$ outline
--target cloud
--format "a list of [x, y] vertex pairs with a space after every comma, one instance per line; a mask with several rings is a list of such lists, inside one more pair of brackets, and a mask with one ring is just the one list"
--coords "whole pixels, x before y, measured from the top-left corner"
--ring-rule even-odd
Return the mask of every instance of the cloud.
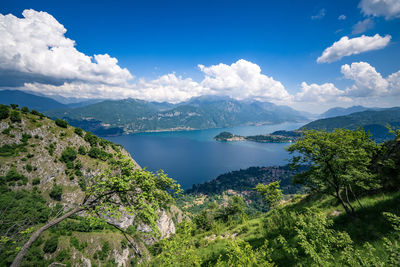
[[261, 73], [261, 69], [258, 65], [248, 61], [241, 59], [230, 65], [222, 64], [214, 65], [207, 67], [199, 65], [200, 70], [205, 74], [205, 77], [201, 84], [204, 88], [209, 88], [213, 94], [222, 95], [226, 95], [236, 99], [244, 99], [251, 98], [263, 101], [269, 101], [276, 102], [289, 100], [291, 97], [281, 82], [275, 80]]
[[381, 49], [387, 46], [391, 39], [391, 35], [386, 35], [385, 37], [381, 37], [378, 33], [374, 36], [367, 36], [363, 35], [359, 37], [349, 39], [347, 36], [342, 37], [339, 41], [335, 42], [332, 46], [325, 49], [322, 54], [317, 60], [318, 63], [329, 63], [337, 61], [346, 56], [354, 55], [359, 54], [363, 52]]
[[67, 81], [80, 81], [109, 84], [124, 84], [129, 80], [133, 78], [132, 74], [125, 68], [121, 68], [118, 64], [118, 60], [106, 54], [100, 55], [88, 56], [78, 51], [75, 47], [75, 41], [65, 37], [66, 29], [52, 16], [45, 12], [39, 12], [32, 10], [24, 10], [22, 14], [24, 18], [18, 18], [10, 14], [6, 15], [0, 14], [0, 35], [2, 40], [0, 43], [0, 80], [11, 80], [15, 77], [19, 80], [24, 82], [27, 80], [46, 80], [55, 84], [60, 84]]
[[375, 24], [371, 19], [367, 18], [367, 19], [357, 22], [353, 27], [352, 34], [358, 34], [363, 33], [368, 30], [373, 28], [375, 25]]
[[172, 74], [163, 75], [156, 79], [148, 81], [141, 79], [136, 83], [122, 86], [103, 84], [98, 84], [79, 82], [66, 82], [60, 86], [55, 85], [38, 83], [26, 83], [22, 89], [47, 95], [59, 95], [65, 97], [78, 96], [81, 98], [97, 98], [112, 99], [135, 98], [151, 101], [178, 103], [200, 95], [208, 93], [208, 89], [201, 86], [190, 78], [185, 79], [172, 73]]
[[312, 20], [321, 19], [326, 15], [326, 11], [323, 7], [316, 15], [311, 16], [311, 18]]
[[396, 71], [398, 72], [392, 74], [388, 76], [387, 80], [389, 84], [389, 86], [390, 94], [394, 96], [399, 96], [400, 94], [400, 71]]
[[310, 102], [314, 103], [315, 102], [320, 103], [331, 102], [344, 101], [348, 101], [351, 99], [345, 96], [345, 92], [336, 88], [334, 84], [330, 83], [326, 83], [319, 85], [314, 83], [312, 84], [307, 84], [306, 82], [302, 82], [301, 87], [301, 91], [295, 95], [295, 101], [300, 102]]
[[387, 20], [400, 17], [400, 1], [396, 0], [361, 0], [360, 4], [359, 2], [359, 7], [365, 15], [369, 15], [376, 16], [376, 17], [383, 16]]
[[347, 95], [357, 97], [361, 97], [378, 96], [383, 95], [388, 93], [388, 81], [381, 76], [381, 74], [376, 71], [369, 63], [363, 62], [357, 62], [350, 65], [346, 64], [341, 67], [341, 71], [344, 75], [345, 78], [349, 79], [354, 80], [355, 84], [353, 86], [346, 89]]
[[339, 20], [346, 20], [346, 16], [343, 14], [339, 16], [338, 19]]

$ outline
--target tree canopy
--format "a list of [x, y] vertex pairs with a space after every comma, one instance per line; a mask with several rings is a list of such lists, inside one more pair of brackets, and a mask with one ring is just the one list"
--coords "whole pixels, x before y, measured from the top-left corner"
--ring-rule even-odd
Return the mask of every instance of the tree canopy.
[[297, 167], [303, 164], [308, 166], [308, 170], [295, 176], [295, 182], [303, 184], [312, 189], [326, 194], [330, 194], [336, 197], [348, 214], [355, 212], [350, 202], [351, 196], [357, 199], [357, 194], [369, 190], [378, 188], [380, 186], [376, 177], [370, 170], [371, 160], [379, 147], [362, 128], [355, 131], [343, 129], [336, 129], [332, 132], [318, 131], [314, 130], [304, 131], [303, 136], [294, 144], [287, 149], [291, 153], [296, 153], [291, 162], [293, 166]]

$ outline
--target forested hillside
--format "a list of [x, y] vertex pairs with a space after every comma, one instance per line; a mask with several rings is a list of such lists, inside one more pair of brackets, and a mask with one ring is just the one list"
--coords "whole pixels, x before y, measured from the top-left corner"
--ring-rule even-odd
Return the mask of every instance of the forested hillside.
[[342, 128], [354, 130], [362, 126], [365, 130], [370, 132], [376, 140], [383, 140], [393, 138], [393, 135], [391, 135], [386, 127], [389, 126], [395, 129], [400, 128], [400, 107], [395, 107], [387, 109], [379, 110], [368, 110], [366, 111], [353, 113], [349, 115], [323, 119], [320, 119], [309, 123], [302, 127], [302, 129], [311, 129], [331, 131], [337, 128]]

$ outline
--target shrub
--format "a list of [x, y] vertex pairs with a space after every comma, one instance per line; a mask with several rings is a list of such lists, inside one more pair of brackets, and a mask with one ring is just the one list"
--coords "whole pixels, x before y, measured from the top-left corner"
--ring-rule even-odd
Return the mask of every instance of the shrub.
[[26, 167], [25, 167], [28, 172], [31, 172], [33, 169], [32, 165], [28, 164], [27, 163]]
[[0, 120], [8, 118], [10, 114], [9, 109], [9, 107], [5, 105], [0, 105]]
[[21, 115], [19, 111], [15, 110], [13, 110], [10, 115], [10, 120], [13, 122], [21, 122]]
[[80, 128], [75, 128], [74, 131], [76, 134], [82, 137], [83, 135], [83, 130]]
[[28, 107], [25, 106], [21, 108], [22, 113], [26, 114], [30, 112], [29, 111]]
[[104, 161], [111, 157], [111, 154], [108, 153], [103, 150], [102, 150], [97, 147], [92, 147], [89, 151], [88, 155], [93, 158], [100, 159]]
[[78, 151], [79, 154], [82, 155], [86, 155], [87, 151], [86, 153], [86, 150], [84, 146], [79, 146]]
[[60, 127], [65, 128], [69, 127], [68, 126], [68, 125], [67, 121], [60, 119], [56, 119], [55, 124]]
[[88, 142], [88, 144], [89, 142], [91, 146], [96, 146], [98, 141], [98, 137], [89, 132], [87, 132], [84, 138], [84, 140]]
[[34, 178], [32, 181], [32, 185], [36, 185], [40, 184], [40, 178], [38, 177]]
[[72, 162], [76, 159], [77, 153], [75, 149], [70, 147], [68, 147], [62, 152], [60, 160], [64, 162], [65, 163]]
[[11, 108], [15, 110], [17, 110], [19, 105], [17, 104], [10, 104]]
[[50, 197], [55, 200], [59, 201], [61, 200], [63, 191], [61, 186], [60, 186], [55, 183], [54, 182], [52, 189], [49, 194]]
[[58, 244], [58, 236], [53, 236], [46, 240], [46, 242], [44, 244], [43, 251], [46, 253], [54, 253], [56, 251]]

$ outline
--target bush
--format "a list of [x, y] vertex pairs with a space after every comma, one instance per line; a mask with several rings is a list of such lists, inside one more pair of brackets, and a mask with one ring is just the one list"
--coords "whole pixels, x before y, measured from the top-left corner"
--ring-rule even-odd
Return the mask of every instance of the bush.
[[28, 107], [25, 106], [21, 108], [22, 113], [26, 114], [30, 112], [29, 111]]
[[65, 128], [69, 127], [68, 126], [68, 125], [67, 121], [60, 119], [56, 119], [55, 124], [60, 127]]
[[76, 134], [82, 137], [83, 135], [83, 130], [80, 128], [75, 128], [74, 131]]
[[8, 118], [10, 114], [9, 109], [9, 107], [5, 105], [1, 105], [0, 103], [0, 120]]
[[10, 115], [10, 120], [13, 122], [21, 122], [21, 115], [19, 111], [15, 110], [13, 110]]
[[32, 181], [32, 185], [36, 185], [40, 184], [40, 178], [38, 177], [34, 178]]
[[44, 244], [43, 251], [46, 253], [54, 253], [56, 251], [58, 244], [58, 236], [53, 236], [46, 240], [46, 242]]
[[91, 146], [96, 146], [98, 141], [98, 137], [89, 132], [87, 132], [84, 138], [84, 140], [88, 142], [88, 144], [89, 142]]
[[103, 150], [102, 150], [97, 147], [92, 147], [89, 151], [88, 155], [93, 158], [100, 159], [104, 161], [111, 157], [111, 154], [108, 153]]
[[25, 167], [28, 172], [31, 172], [33, 169], [32, 165], [28, 164], [27, 163], [26, 167]]
[[63, 191], [61, 186], [60, 186], [55, 183], [54, 182], [52, 189], [49, 194], [50, 197], [55, 200], [60, 201], [61, 201]]
[[65, 163], [72, 162], [76, 159], [77, 153], [75, 149], [70, 147], [68, 147], [62, 152], [60, 160], [64, 162]]
[[79, 146], [78, 151], [79, 154], [82, 155], [86, 155], [87, 151], [86, 153], [86, 150], [84, 146]]

